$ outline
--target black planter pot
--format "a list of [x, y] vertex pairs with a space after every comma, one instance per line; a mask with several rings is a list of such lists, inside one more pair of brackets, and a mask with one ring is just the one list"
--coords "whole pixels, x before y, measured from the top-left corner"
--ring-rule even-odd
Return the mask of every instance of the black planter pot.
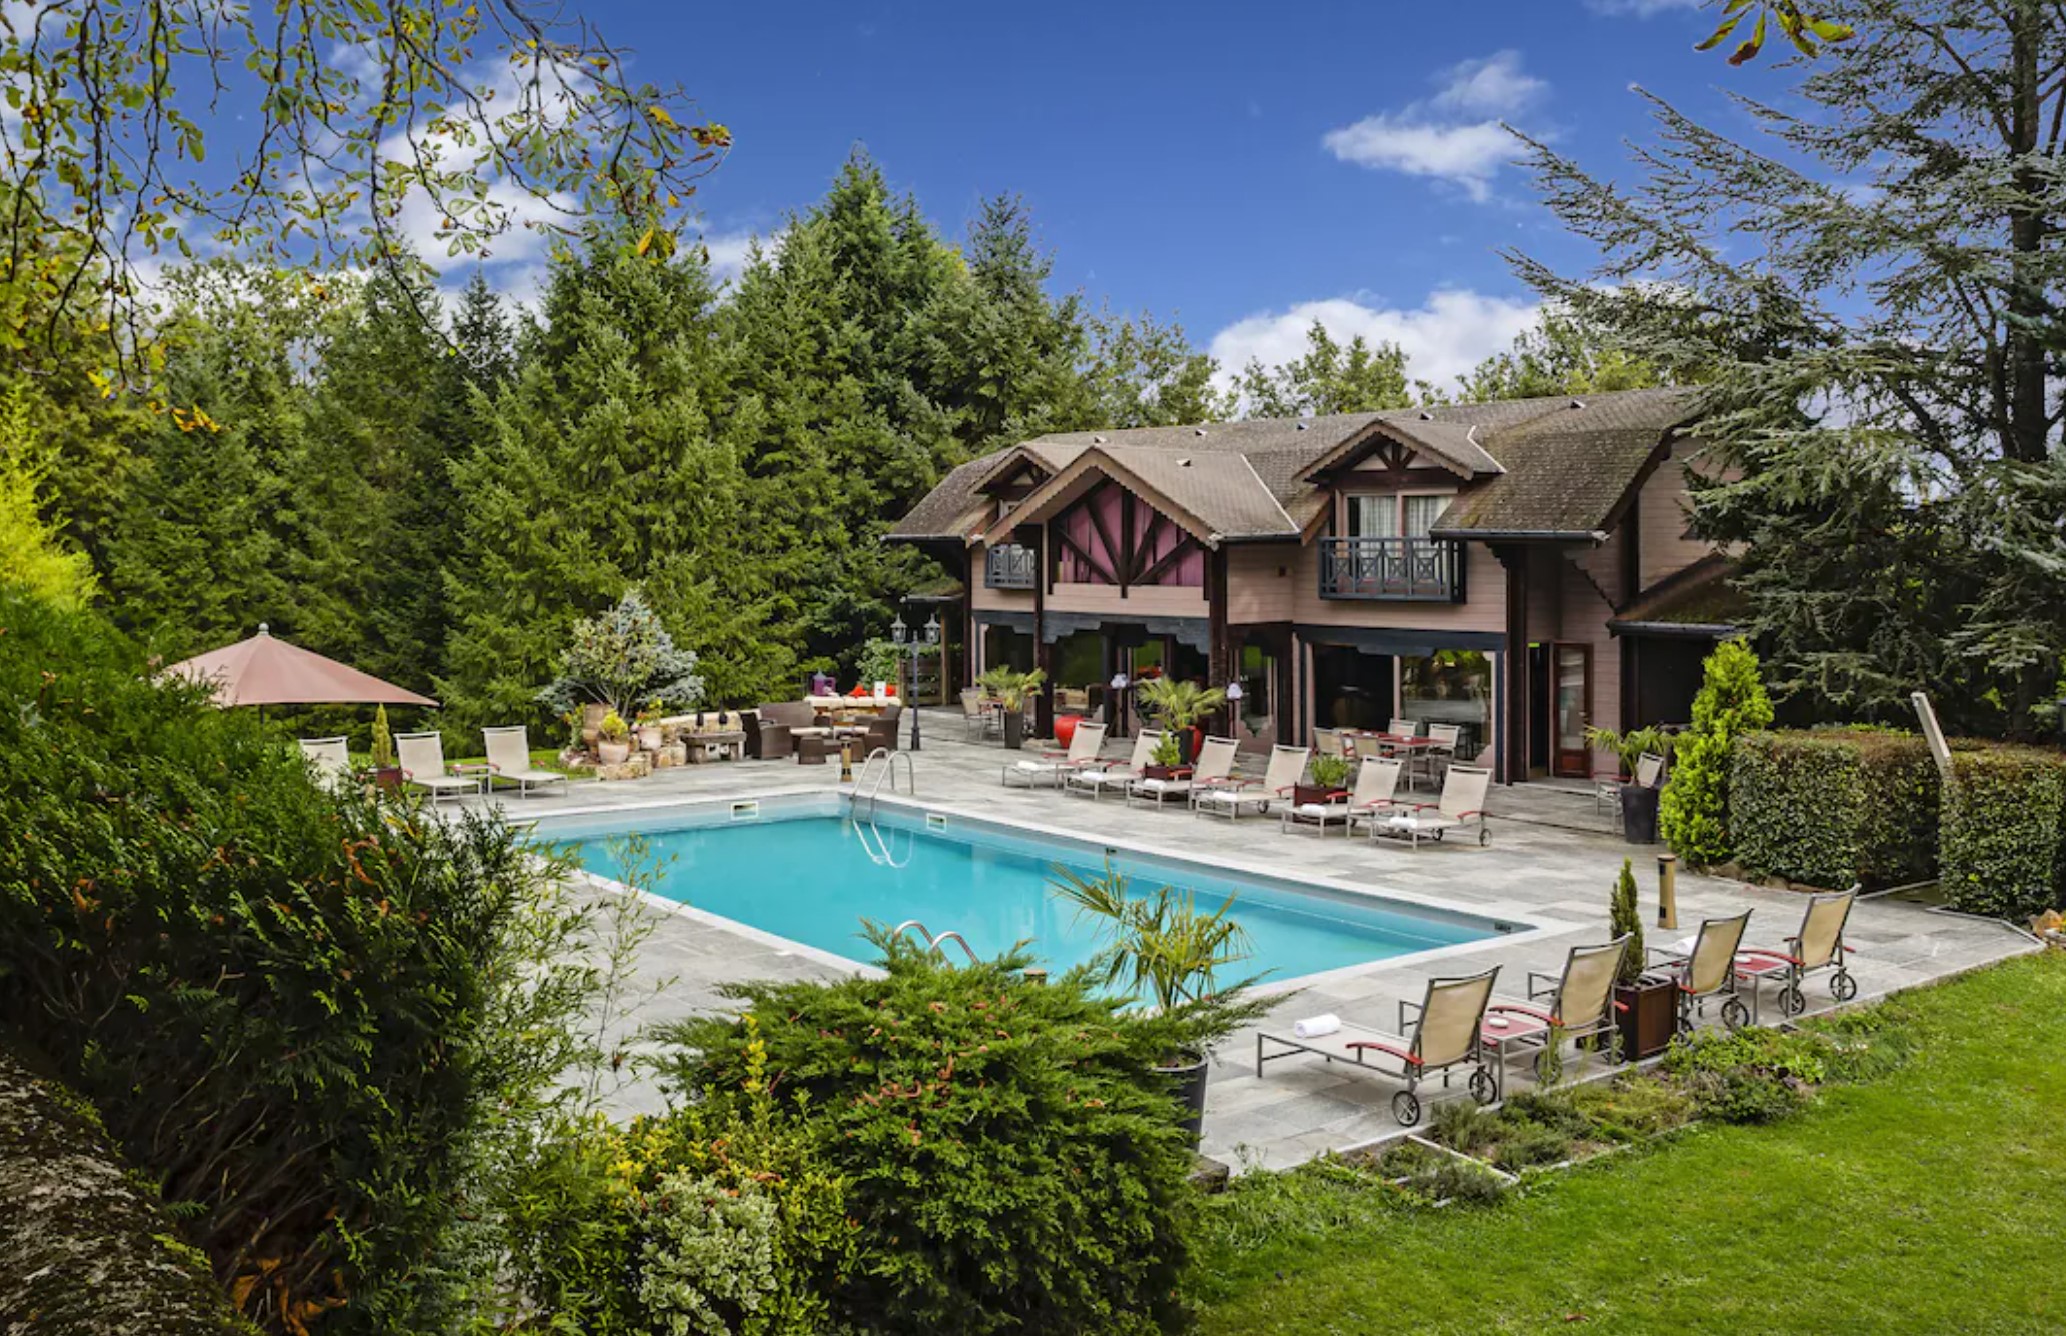
[[1182, 1124], [1190, 1136], [1194, 1146], [1202, 1139], [1202, 1124], [1207, 1090], [1208, 1060], [1200, 1054], [1194, 1061], [1181, 1061], [1158, 1065], [1153, 1070], [1169, 1082], [1171, 1091], [1185, 1112]]
[[1676, 1031], [1676, 1004], [1673, 984], [1667, 979], [1645, 976], [1634, 984], [1617, 984], [1614, 990], [1615, 1020], [1619, 1035], [1621, 1059], [1631, 1061], [1654, 1056], [1668, 1047]]
[[1175, 730], [1179, 749], [1179, 764], [1190, 765], [1195, 759], [1194, 731], [1189, 728]]
[[1622, 809], [1624, 834], [1627, 844], [1649, 845], [1657, 843], [1659, 805], [1661, 790], [1652, 786], [1629, 783], [1621, 786], [1619, 796]]
[[1005, 709], [1002, 718], [1002, 735], [1005, 748], [1014, 750], [1021, 749], [1024, 740], [1025, 718], [1022, 710]]

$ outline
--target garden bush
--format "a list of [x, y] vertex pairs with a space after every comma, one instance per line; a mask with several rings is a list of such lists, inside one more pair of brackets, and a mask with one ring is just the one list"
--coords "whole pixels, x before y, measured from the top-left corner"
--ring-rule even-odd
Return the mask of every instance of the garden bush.
[[1683, 1083], [1703, 1116], [1727, 1122], [1760, 1123], [1775, 1121], [1803, 1108], [1812, 1100], [1814, 1088], [1829, 1078], [1832, 1053], [1831, 1041], [1813, 1032], [1749, 1027], [1732, 1033], [1705, 1031], [1675, 1039], [1663, 1062], [1666, 1071]]
[[1952, 773], [1943, 798], [1939, 853], [1941, 881], [1950, 904], [1966, 912], [2022, 918], [2058, 905], [2066, 862], [2066, 757], [2054, 751], [2022, 747], [1960, 744], [1952, 753]]
[[265, 1326], [405, 1330], [444, 1284], [441, 1253], [487, 1122], [554, 1074], [541, 1010], [568, 996], [552, 969], [514, 978], [511, 941], [539, 928], [539, 877], [508, 830], [469, 819], [447, 823], [313, 786], [298, 754], [247, 712], [211, 709], [197, 686], [152, 686], [141, 654], [91, 614], [63, 612], [0, 590], [0, 831], [0, 1012], [97, 1109], [109, 1133], [249, 1315]]
[[1150, 1066], [1186, 1040], [1169, 1024], [1133, 1013], [1096, 991], [1082, 970], [1043, 985], [1023, 977], [1024, 956], [951, 969], [917, 946], [876, 933], [884, 975], [831, 982], [762, 982], [731, 987], [745, 1019], [703, 1018], [672, 1028], [674, 1082], [706, 1103], [733, 1098], [762, 1054], [779, 1116], [807, 1130], [824, 1168], [845, 1180], [845, 1213], [856, 1223], [853, 1258], [820, 1258], [813, 1273], [837, 1320], [859, 1330], [938, 1333], [1146, 1331], [1175, 1318], [1173, 1293], [1184, 1264], [1191, 1156], [1171, 1090]]
[[1671, 774], [1660, 798], [1660, 833], [1676, 855], [1691, 866], [1706, 866], [1726, 861], [1732, 855], [1728, 826], [1730, 750], [1737, 736], [1769, 727], [1773, 718], [1772, 707], [1759, 675], [1758, 658], [1744, 641], [1732, 640], [1719, 644], [1704, 663], [1703, 686], [1695, 697], [1690, 728], [1674, 743]]
[[1892, 885], [1926, 880], [1935, 874], [1939, 775], [1926, 741], [1917, 735], [1870, 727], [1757, 733], [1737, 738], [1732, 747], [1728, 830], [1738, 864], [1755, 876], [1777, 876], [1819, 887], [1841, 889], [1856, 883]]

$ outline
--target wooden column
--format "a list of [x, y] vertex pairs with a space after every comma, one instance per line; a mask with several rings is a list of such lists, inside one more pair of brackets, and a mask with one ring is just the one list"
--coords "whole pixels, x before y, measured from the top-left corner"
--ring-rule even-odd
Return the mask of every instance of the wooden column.
[[[1228, 559], [1224, 546], [1208, 549], [1206, 557], [1206, 590], [1208, 606], [1208, 687], [1224, 687], [1233, 678], [1234, 664], [1227, 611]], [[1219, 712], [1219, 736], [1235, 737], [1233, 725], [1235, 710], [1230, 706], [1223, 706]]]
[[979, 564], [978, 549], [971, 546], [963, 546], [963, 572], [964, 580], [962, 658], [961, 687], [973, 688], [976, 672], [975, 665], [977, 657], [977, 633], [973, 610], [973, 591], [976, 586]]
[[1504, 640], [1501, 677], [1502, 699], [1498, 725], [1499, 737], [1495, 764], [1496, 780], [1508, 784], [1525, 781], [1528, 776], [1529, 692], [1529, 649], [1527, 619], [1529, 551], [1525, 546], [1495, 545], [1492, 550], [1504, 569], [1506, 584]]
[[1039, 737], [1053, 736], [1054, 697], [1053, 668], [1050, 646], [1046, 637], [1044, 602], [1050, 585], [1051, 573], [1045, 525], [1034, 532], [1035, 568], [1038, 574], [1034, 584], [1033, 628], [1034, 644], [1034, 666], [1048, 675], [1035, 702], [1034, 733]]

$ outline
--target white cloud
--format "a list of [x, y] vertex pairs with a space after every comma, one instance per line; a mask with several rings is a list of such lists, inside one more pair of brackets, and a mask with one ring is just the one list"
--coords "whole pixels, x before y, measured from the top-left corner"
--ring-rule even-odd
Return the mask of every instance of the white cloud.
[[1448, 181], [1479, 202], [1489, 199], [1492, 177], [1513, 158], [1517, 145], [1499, 118], [1515, 115], [1540, 101], [1549, 90], [1546, 82], [1522, 71], [1520, 53], [1509, 49], [1454, 65], [1435, 75], [1439, 88], [1431, 99], [1413, 102], [1396, 111], [1379, 112], [1323, 135], [1323, 146], [1341, 160], [1361, 166]]
[[1306, 351], [1308, 329], [1317, 320], [1341, 343], [1359, 334], [1368, 341], [1396, 343], [1407, 355], [1407, 375], [1446, 388], [1485, 358], [1508, 347], [1516, 335], [1535, 324], [1540, 309], [1534, 302], [1486, 295], [1467, 289], [1444, 288], [1432, 292], [1418, 308], [1375, 307], [1347, 297], [1303, 302], [1281, 311], [1250, 315], [1220, 330], [1210, 342], [1210, 352], [1219, 362], [1222, 389], [1253, 359], [1269, 367], [1294, 360]]
[[1521, 54], [1508, 48], [1480, 60], [1468, 60], [1451, 67], [1441, 75], [1447, 82], [1430, 104], [1437, 109], [1465, 114], [1508, 115], [1521, 111], [1548, 92], [1547, 82], [1521, 71]]

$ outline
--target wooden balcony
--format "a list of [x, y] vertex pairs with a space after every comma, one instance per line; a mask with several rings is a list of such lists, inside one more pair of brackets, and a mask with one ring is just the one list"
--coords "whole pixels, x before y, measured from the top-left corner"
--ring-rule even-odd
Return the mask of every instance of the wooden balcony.
[[986, 550], [984, 578], [986, 587], [996, 589], [1030, 590], [1034, 588], [1037, 577], [1037, 562], [1032, 548], [1016, 544], [994, 546]]
[[1320, 540], [1319, 594], [1322, 598], [1436, 602], [1462, 602], [1465, 597], [1465, 546], [1457, 540], [1422, 538], [1325, 538]]

